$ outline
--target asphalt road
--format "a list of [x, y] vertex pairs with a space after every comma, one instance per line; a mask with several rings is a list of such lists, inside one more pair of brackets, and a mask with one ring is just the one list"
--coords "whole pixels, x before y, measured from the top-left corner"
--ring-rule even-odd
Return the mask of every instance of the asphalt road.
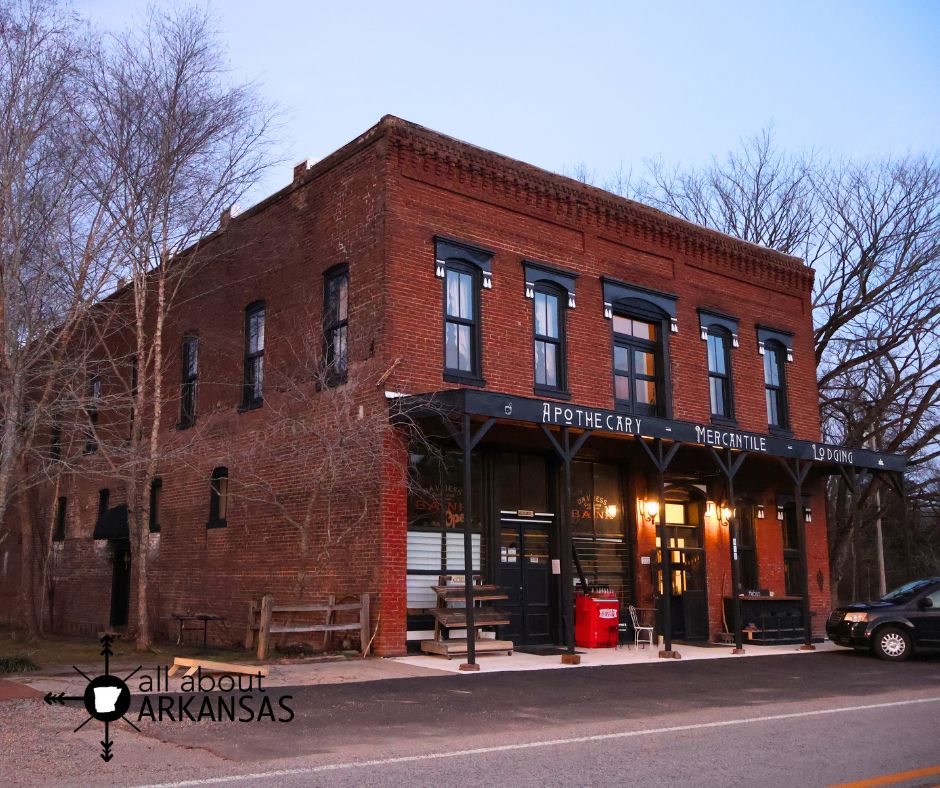
[[210, 750], [246, 776], [231, 783], [250, 785], [435, 785], [457, 783], [476, 785], [597, 785], [601, 784], [815, 786], [937, 766], [937, 772], [898, 784], [940, 786], [940, 658], [930, 657], [894, 665], [849, 652], [680, 663], [412, 679], [288, 689], [296, 716], [290, 723], [212, 724], [177, 723], [152, 726], [145, 732], [167, 742]]
[[0, 742], [14, 757], [6, 771], [0, 754], [0, 783], [21, 785], [223, 785], [268, 786], [471, 785], [824, 786], [919, 769], [919, 774], [881, 784], [940, 787], [940, 656], [890, 664], [849, 652], [826, 653], [525, 672], [491, 673], [274, 689], [268, 691], [277, 709], [277, 696], [288, 694], [296, 716], [289, 722], [138, 722], [134, 707], [128, 717], [141, 725], [140, 735], [121, 722], [114, 730], [116, 758], [104, 766], [94, 749], [101, 734], [90, 725], [72, 734], [85, 712], [73, 707], [52, 709], [34, 701], [12, 701], [0, 707]]

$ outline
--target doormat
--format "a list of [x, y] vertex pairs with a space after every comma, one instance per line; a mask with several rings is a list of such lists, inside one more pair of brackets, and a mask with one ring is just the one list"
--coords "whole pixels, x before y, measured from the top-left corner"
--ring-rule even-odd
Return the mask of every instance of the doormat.
[[[531, 646], [518, 646], [513, 649], [515, 652], [535, 655], [540, 656], [560, 656], [568, 652], [566, 648], [552, 645], [539, 646], [538, 644]], [[575, 654], [583, 654], [583, 651], [576, 650]]]

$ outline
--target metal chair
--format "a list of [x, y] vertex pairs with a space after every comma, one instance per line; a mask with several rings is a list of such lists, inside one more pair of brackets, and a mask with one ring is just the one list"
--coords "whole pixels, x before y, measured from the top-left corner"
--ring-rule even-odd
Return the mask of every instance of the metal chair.
[[640, 625], [639, 618], [636, 607], [630, 604], [628, 608], [634, 632], [635, 646], [638, 648], [641, 644], [653, 646], [654, 630], [654, 626]]

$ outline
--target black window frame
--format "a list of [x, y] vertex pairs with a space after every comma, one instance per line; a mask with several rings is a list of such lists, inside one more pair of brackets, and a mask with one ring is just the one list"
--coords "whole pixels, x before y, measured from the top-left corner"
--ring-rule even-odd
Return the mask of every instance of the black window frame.
[[160, 518], [160, 509], [163, 483], [162, 478], [157, 477], [151, 480], [150, 488], [149, 509], [148, 524], [150, 533], [160, 533], [161, 529]]
[[87, 433], [84, 448], [84, 454], [92, 454], [98, 451], [97, 431], [102, 387], [100, 375], [96, 374], [89, 379], [88, 388], [88, 402], [86, 410], [86, 414], [88, 421]]
[[197, 417], [198, 395], [199, 357], [199, 335], [194, 332], [187, 332], [181, 340], [180, 349], [180, 416], [177, 428], [182, 430], [194, 427]]
[[800, 541], [802, 537], [800, 517], [805, 517], [805, 504], [797, 507], [792, 498], [777, 504], [783, 510], [783, 520], [781, 521], [785, 591], [786, 596], [803, 596], [804, 588], [802, 552], [800, 548]]
[[[786, 366], [787, 350], [783, 343], [776, 340], [769, 340], [764, 343], [763, 369], [765, 400], [765, 407], [767, 411], [768, 431], [790, 434], [791, 426], [789, 409], [788, 384], [786, 373]], [[775, 358], [779, 384], [775, 386], [769, 382], [767, 373], [768, 353], [772, 353]], [[768, 396], [775, 396], [777, 409], [780, 416], [777, 423], [771, 422], [771, 414], [768, 405]]]
[[227, 513], [229, 501], [228, 490], [229, 473], [226, 467], [219, 466], [213, 469], [210, 479], [210, 498], [209, 517], [206, 525], [207, 529], [227, 527]]
[[52, 539], [55, 542], [61, 542], [65, 541], [66, 531], [67, 496], [58, 496], [56, 504], [55, 524]]
[[50, 433], [49, 457], [50, 461], [56, 463], [61, 462], [62, 458], [62, 429], [61, 424], [56, 418], [53, 422]]
[[[322, 320], [323, 344], [324, 383], [331, 387], [345, 383], [348, 378], [349, 348], [349, 267], [347, 263], [341, 263], [329, 269], [324, 273], [323, 295], [323, 316]], [[339, 307], [342, 302], [339, 298], [339, 289], [333, 290], [334, 286], [340, 286], [344, 281], [346, 291], [345, 316], [339, 315]], [[337, 331], [342, 335], [342, 357], [338, 360], [336, 343]]]
[[110, 488], [100, 488], [98, 495], [98, 508], [96, 524], [103, 521], [107, 513], [110, 502]]
[[[569, 397], [567, 366], [567, 346], [566, 317], [568, 297], [568, 291], [556, 284], [542, 281], [535, 285], [533, 291], [533, 355], [534, 393], [551, 397]], [[556, 298], [556, 321], [558, 332], [558, 337], [540, 334], [537, 332], [538, 319], [537, 315], [539, 295]], [[555, 385], [539, 383], [538, 354], [538, 347], [540, 343], [553, 345], [556, 349], [556, 364], [557, 380]]]
[[[611, 318], [611, 342], [612, 386], [615, 409], [635, 415], [668, 418], [671, 413], [671, 395], [668, 338], [671, 320], [670, 316], [658, 308], [632, 299], [613, 303]], [[635, 361], [633, 355], [634, 350], [652, 353], [659, 372], [653, 377], [657, 403], [651, 407], [644, 405], [637, 407], [635, 400]], [[614, 327], [614, 317], [618, 317], [653, 324], [658, 335], [655, 341], [644, 340], [638, 337], [619, 334]], [[625, 375], [616, 366], [616, 347], [627, 349], [629, 354], [629, 369], [627, 374], [631, 395], [631, 401], [618, 399], [616, 391], [616, 377]], [[649, 380], [649, 376], [644, 376], [640, 379]]]
[[[266, 341], [266, 301], [258, 300], [249, 304], [244, 310], [244, 369], [242, 402], [240, 410], [251, 410], [262, 407], [264, 399], [264, 361]], [[262, 327], [260, 349], [251, 350], [251, 322], [260, 314]], [[255, 389], [260, 389], [260, 394], [255, 395]], [[254, 365], [259, 361], [257, 369]], [[256, 381], [260, 378], [260, 386]], [[260, 368], [260, 376], [258, 374]]]
[[760, 571], [757, 547], [757, 504], [751, 499], [739, 499], [736, 503], [737, 533], [738, 541], [737, 548], [742, 590], [758, 590], [760, 586]]
[[[708, 379], [709, 399], [710, 414], [712, 422], [729, 425], [736, 425], [732, 354], [733, 338], [732, 333], [725, 328], [713, 325], [706, 328], [706, 363]], [[723, 346], [724, 373], [712, 368], [712, 355], [711, 348], [713, 339], [720, 339]], [[726, 411], [724, 414], [716, 412], [712, 392], [712, 380], [720, 381], [723, 385], [724, 393], [722, 405]]]
[[[447, 260], [444, 267], [442, 308], [444, 325], [443, 336], [443, 378], [449, 382], [481, 387], [486, 384], [482, 376], [482, 322], [481, 307], [482, 273], [476, 265], [460, 259], [453, 258]], [[449, 324], [468, 326], [470, 330], [471, 351], [470, 353], [471, 367], [470, 371], [447, 367], [447, 333]], [[469, 276], [471, 281], [471, 307], [473, 316], [469, 319], [450, 315], [448, 311], [448, 278], [451, 272]]]

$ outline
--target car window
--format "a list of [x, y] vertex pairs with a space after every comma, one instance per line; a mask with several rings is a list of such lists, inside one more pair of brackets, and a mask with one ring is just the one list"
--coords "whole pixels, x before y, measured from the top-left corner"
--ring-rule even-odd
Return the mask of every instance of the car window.
[[925, 598], [932, 600], [932, 605], [931, 609], [934, 610], [940, 611], [940, 588], [939, 587]]
[[932, 580], [917, 580], [906, 584], [883, 596], [880, 600], [888, 602], [900, 602], [911, 599], [915, 594], [931, 584]]

